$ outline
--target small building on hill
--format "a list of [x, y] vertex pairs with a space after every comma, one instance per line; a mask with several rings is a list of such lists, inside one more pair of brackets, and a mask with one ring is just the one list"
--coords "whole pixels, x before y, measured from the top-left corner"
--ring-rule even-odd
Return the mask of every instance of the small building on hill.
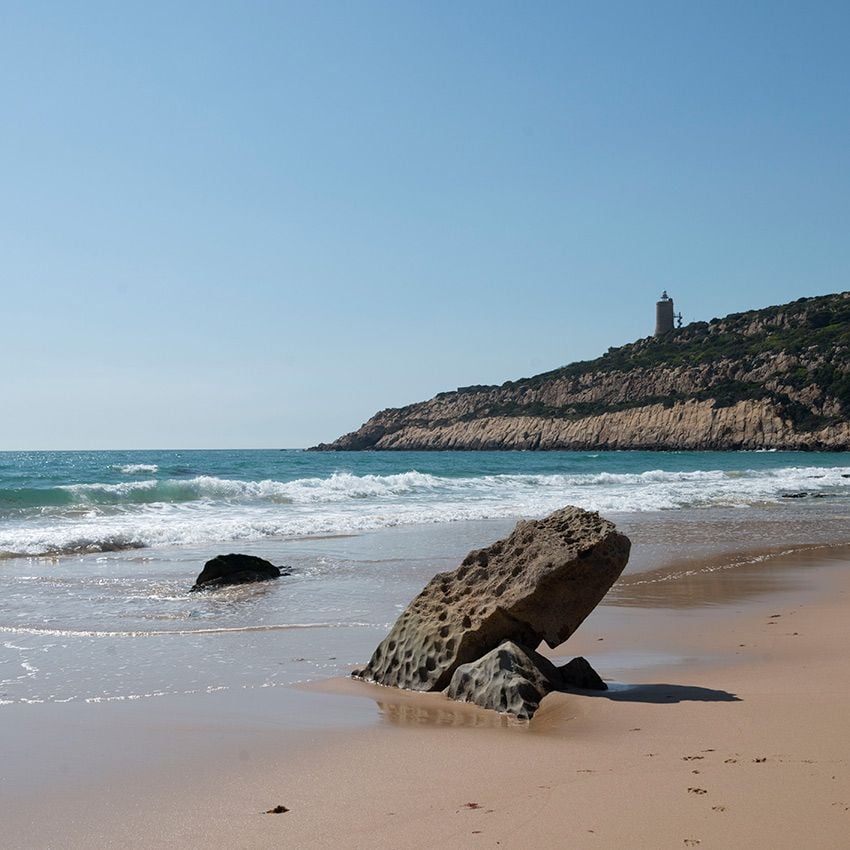
[[658, 337], [671, 332], [674, 328], [674, 305], [666, 290], [662, 294], [660, 300], [656, 302], [656, 324], [654, 336]]

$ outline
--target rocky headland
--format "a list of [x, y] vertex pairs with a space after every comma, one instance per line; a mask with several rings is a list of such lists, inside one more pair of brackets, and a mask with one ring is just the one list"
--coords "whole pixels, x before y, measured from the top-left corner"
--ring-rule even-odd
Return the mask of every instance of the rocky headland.
[[798, 450], [847, 450], [850, 446], [850, 291], [699, 322], [608, 351], [600, 357], [497, 386], [470, 386], [439, 394], [431, 400], [379, 412], [357, 430], [313, 450], [587, 450], [594, 449], [693, 450], [775, 449]]

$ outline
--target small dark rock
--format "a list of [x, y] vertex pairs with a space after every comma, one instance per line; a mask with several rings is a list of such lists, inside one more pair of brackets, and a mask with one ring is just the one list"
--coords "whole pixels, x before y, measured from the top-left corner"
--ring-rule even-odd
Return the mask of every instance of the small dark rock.
[[271, 814], [276, 814], [285, 813], [291, 810], [283, 805], [278, 805], [268, 810], [264, 813]]
[[804, 498], [809, 495], [807, 492], [804, 491], [792, 493], [782, 494], [782, 498], [789, 499], [793, 499]]
[[566, 664], [557, 668], [559, 672], [564, 687], [604, 691], [609, 689], [605, 683], [584, 657], [576, 657]]
[[271, 580], [290, 573], [289, 567], [280, 568], [261, 558], [249, 555], [231, 553], [227, 555], [220, 555], [207, 562], [190, 591], [212, 589], [232, 585]]

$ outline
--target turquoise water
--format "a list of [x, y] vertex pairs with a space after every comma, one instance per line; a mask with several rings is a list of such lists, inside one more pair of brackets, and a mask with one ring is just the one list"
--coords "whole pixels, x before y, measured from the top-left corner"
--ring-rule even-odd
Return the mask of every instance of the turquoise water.
[[792, 497], [841, 499], [850, 493], [850, 455], [809, 453], [478, 452], [312, 453], [297, 451], [0, 452], [0, 556], [52, 555], [357, 532], [424, 522], [445, 522], [541, 515], [566, 503], [614, 513], [765, 504]]
[[[298, 451], [136, 451], [122, 452], [1, 453], [0, 462], [0, 705], [118, 701], [276, 687], [349, 671], [366, 660], [404, 606], [437, 571], [454, 568], [466, 552], [507, 534], [518, 517], [541, 516], [568, 503], [602, 511], [628, 532], [634, 544], [629, 570], [654, 570], [673, 555], [681, 561], [711, 552], [850, 541], [850, 455], [779, 453], [310, 453]], [[293, 568], [290, 577], [202, 595], [188, 591], [206, 559], [227, 551], [244, 551]], [[672, 587], [677, 572], [650, 578], [662, 589]], [[628, 582], [617, 592], [625, 604]]]

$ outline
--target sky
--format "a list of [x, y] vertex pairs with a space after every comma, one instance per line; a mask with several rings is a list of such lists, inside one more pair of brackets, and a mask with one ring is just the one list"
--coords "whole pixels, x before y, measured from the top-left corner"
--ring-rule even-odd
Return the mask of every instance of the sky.
[[850, 288], [850, 4], [819, 2], [406, 2], [63, 2], [0, 0], [0, 450], [45, 449], [305, 447], [355, 429], [377, 410], [412, 403], [461, 385], [499, 383], [545, 371], [653, 333], [655, 301], [666, 288], [688, 322]]

